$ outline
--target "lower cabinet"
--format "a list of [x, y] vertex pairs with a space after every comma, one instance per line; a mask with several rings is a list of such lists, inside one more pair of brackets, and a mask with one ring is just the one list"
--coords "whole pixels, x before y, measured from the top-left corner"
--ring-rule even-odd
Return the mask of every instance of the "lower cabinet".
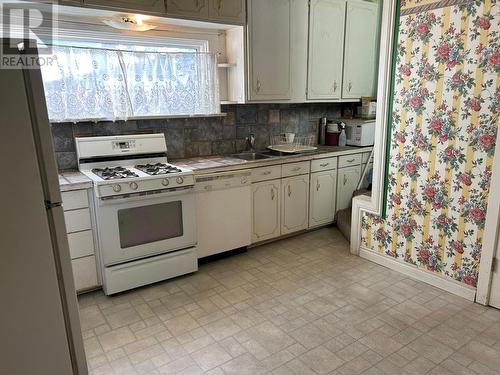
[[357, 186], [361, 177], [361, 165], [357, 165], [338, 169], [337, 193], [336, 206], [336, 211], [342, 210], [351, 206], [352, 196], [354, 192], [357, 188]]
[[310, 181], [309, 217], [309, 227], [315, 227], [331, 223], [334, 221], [336, 192], [337, 188], [337, 170], [330, 170], [328, 171], [312, 173]]
[[85, 257], [72, 260], [72, 264], [75, 287], [76, 291], [84, 290], [96, 287], [99, 285], [97, 276], [95, 256], [91, 256]]
[[252, 242], [258, 242], [274, 238], [280, 236], [280, 194], [281, 180], [277, 179], [277, 180], [266, 181], [253, 184], [252, 189], [253, 212], [252, 215]]
[[281, 202], [281, 235], [287, 234], [308, 228], [309, 190], [309, 175], [299, 175], [282, 179], [281, 184], [282, 197]]
[[94, 233], [89, 204], [89, 191], [84, 189], [62, 192], [63, 207], [70, 253], [76, 292], [83, 291], [95, 288], [100, 285], [96, 265]]

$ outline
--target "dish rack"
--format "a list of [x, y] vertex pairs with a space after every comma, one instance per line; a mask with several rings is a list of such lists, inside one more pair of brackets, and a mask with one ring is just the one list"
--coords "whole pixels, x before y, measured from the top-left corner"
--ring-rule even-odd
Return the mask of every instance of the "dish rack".
[[285, 134], [280, 134], [282, 135], [271, 136], [271, 144], [268, 148], [275, 151], [287, 153], [296, 153], [301, 152], [312, 151], [318, 148], [314, 146], [315, 142], [315, 135], [299, 136], [295, 135], [292, 142], [289, 141], [289, 137]]

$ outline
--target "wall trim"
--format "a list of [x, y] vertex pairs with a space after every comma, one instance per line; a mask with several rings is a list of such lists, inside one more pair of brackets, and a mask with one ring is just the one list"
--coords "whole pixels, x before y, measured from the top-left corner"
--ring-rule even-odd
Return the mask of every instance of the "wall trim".
[[377, 253], [368, 249], [368, 248], [361, 246], [359, 252], [360, 257], [371, 261], [388, 268], [404, 274], [417, 280], [421, 281], [448, 292], [474, 302], [476, 293], [476, 289], [454, 280], [444, 278], [426, 270], [415, 267], [389, 257]]
[[497, 136], [490, 188], [487, 205], [486, 219], [483, 240], [483, 247], [481, 253], [481, 257], [477, 287], [477, 302], [485, 305], [489, 305], [490, 294], [493, 278], [492, 267], [493, 259], [500, 256], [500, 254], [495, 254], [498, 245], [497, 241], [500, 241], [500, 128], [497, 132]]

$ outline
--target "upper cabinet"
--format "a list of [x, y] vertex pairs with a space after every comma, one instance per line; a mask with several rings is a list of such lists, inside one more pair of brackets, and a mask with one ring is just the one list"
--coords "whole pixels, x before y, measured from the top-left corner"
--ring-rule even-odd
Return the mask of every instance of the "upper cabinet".
[[362, 96], [372, 96], [375, 92], [377, 58], [378, 10], [377, 4], [364, 1], [347, 1], [345, 37], [344, 62], [343, 87], [342, 94], [342, 98], [358, 98]]
[[246, 18], [246, 11], [245, 0], [209, 0], [209, 19], [225, 23], [245, 24]]
[[89, 7], [111, 10], [155, 14], [162, 15], [174, 18], [181, 18], [220, 23], [241, 25], [245, 25], [246, 19], [246, 0], [59, 0], [60, 3], [66, 5], [83, 5]]
[[309, 55], [308, 74], [307, 99], [313, 100], [318, 99], [340, 99], [341, 95], [343, 52], [344, 38], [345, 16], [346, 3], [342, 0], [311, 0], [310, 4], [309, 21]]
[[209, 15], [209, 0], [166, 0], [167, 15], [173, 17], [204, 19], [207, 19]]
[[247, 66], [248, 78], [248, 100], [255, 101], [288, 102], [357, 100], [364, 96], [373, 96], [375, 87], [377, 59], [377, 40], [379, 21], [377, 3], [359, 0], [248, 0], [248, 62]]
[[114, 10], [135, 11], [139, 11], [149, 13], [165, 13], [165, 5], [164, 0], [83, 0], [83, 4], [90, 7], [103, 8]]
[[249, 100], [289, 100], [291, 96], [291, 18], [292, 0], [248, 0], [248, 44], [249, 48], [248, 61], [248, 72]]

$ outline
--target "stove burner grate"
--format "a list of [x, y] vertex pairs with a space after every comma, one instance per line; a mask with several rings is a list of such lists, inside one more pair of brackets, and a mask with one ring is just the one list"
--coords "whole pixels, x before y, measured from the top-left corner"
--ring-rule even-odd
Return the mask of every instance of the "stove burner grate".
[[136, 165], [135, 168], [141, 171], [150, 175], [160, 175], [183, 172], [181, 170], [181, 169], [171, 165], [163, 163], [158, 163], [154, 164], [146, 164]]
[[136, 177], [140, 177], [135, 173], [126, 168], [118, 166], [119, 167], [114, 167], [96, 168], [92, 169], [92, 172], [104, 180], [110, 180], [127, 178]]

